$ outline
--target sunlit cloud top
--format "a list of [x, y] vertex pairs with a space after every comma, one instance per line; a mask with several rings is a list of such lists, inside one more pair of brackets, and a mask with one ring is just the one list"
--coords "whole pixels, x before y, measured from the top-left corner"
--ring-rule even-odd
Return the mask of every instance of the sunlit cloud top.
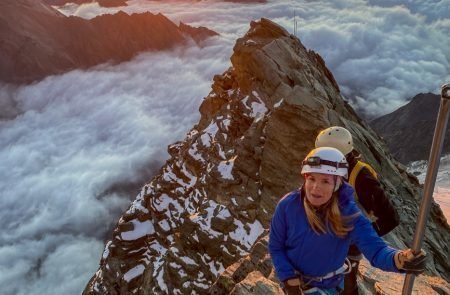
[[[236, 40], [249, 28], [249, 22], [264, 17], [269, 18], [282, 25], [289, 31], [293, 33], [295, 14], [298, 25], [298, 36], [306, 47], [314, 50], [323, 56], [328, 66], [335, 76], [344, 95], [358, 111], [372, 118], [395, 110], [417, 94], [423, 92], [438, 92], [440, 85], [450, 80], [450, 22], [449, 18], [450, 1], [374, 1], [352, 0], [326, 1], [273, 1], [266, 4], [248, 4], [207, 1], [155, 1], [133, 0], [128, 2], [129, 6], [122, 9], [129, 13], [148, 11], [155, 13], [162, 13], [175, 22], [183, 21], [192, 25], [208, 27], [220, 33], [231, 41]], [[118, 10], [101, 8], [94, 4], [65, 9], [65, 13], [89, 18], [101, 13], [112, 13]]]

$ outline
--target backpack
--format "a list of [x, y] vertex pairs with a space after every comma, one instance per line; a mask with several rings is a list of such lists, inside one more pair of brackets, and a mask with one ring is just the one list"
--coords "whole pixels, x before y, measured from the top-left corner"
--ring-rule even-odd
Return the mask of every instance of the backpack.
[[367, 168], [368, 172], [369, 171], [377, 180], [378, 178], [376, 171], [368, 164], [361, 161], [357, 161], [357, 163], [353, 169], [350, 175], [348, 183], [354, 188], [355, 188], [354, 195], [356, 201], [358, 205], [364, 214], [373, 222], [377, 219], [374, 215], [372, 211], [368, 212], [359, 204], [358, 197], [355, 184], [356, 184], [356, 179], [358, 175], [362, 168]]
[[[356, 179], [358, 175], [362, 168], [367, 168], [370, 173], [377, 179], [378, 179], [378, 176], [375, 170], [368, 164], [361, 161], [357, 161], [357, 163], [353, 169], [350, 175], [348, 183], [354, 188], [357, 186], [355, 186], [356, 182]], [[355, 199], [358, 201], [358, 197], [355, 188]]]

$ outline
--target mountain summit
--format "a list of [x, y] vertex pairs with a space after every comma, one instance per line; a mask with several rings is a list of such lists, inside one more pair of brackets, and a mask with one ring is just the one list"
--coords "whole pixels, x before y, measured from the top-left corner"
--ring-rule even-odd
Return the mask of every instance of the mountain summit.
[[[411, 175], [386, 152], [387, 148], [378, 135], [357, 116], [353, 110], [341, 97], [338, 85], [319, 54], [305, 48], [298, 39], [270, 20], [263, 19], [252, 23], [244, 37], [237, 40], [231, 60], [232, 66], [221, 75], [215, 75], [211, 91], [200, 106], [201, 118], [184, 139], [169, 146], [168, 151], [171, 157], [152, 180], [144, 186], [128, 210], [123, 214], [105, 247], [98, 270], [87, 285], [83, 294], [231, 294], [276, 294], [278, 289], [267, 247], [267, 231], [275, 206], [282, 196], [300, 185], [300, 163], [314, 145], [315, 137], [321, 129], [334, 125], [346, 126], [353, 134], [356, 147], [382, 176], [382, 183], [401, 216], [401, 225], [386, 238], [395, 246], [402, 247], [411, 240], [415, 226], [421, 189], [415, 177]], [[427, 271], [429, 275], [450, 279], [449, 228], [438, 206], [434, 203], [429, 221], [430, 228], [425, 239], [425, 248], [431, 256]], [[263, 284], [254, 285], [258, 277]], [[249, 279], [254, 284], [247, 288]]]

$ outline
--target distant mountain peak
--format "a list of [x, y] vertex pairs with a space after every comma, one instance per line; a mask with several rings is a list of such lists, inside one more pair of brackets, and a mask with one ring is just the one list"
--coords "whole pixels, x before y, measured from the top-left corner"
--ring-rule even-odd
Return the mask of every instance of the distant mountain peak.
[[[421, 93], [412, 98], [410, 102], [391, 113], [380, 117], [370, 122], [370, 124], [384, 139], [387, 143], [393, 155], [401, 162], [405, 164], [412, 161], [423, 160], [428, 160], [430, 151], [440, 104], [440, 96], [432, 93]], [[442, 152], [443, 154], [450, 153], [450, 123], [446, 130]]]
[[59, 6], [64, 5], [68, 3], [74, 3], [79, 5], [83, 4], [94, 3], [98, 3], [100, 6], [105, 7], [111, 7], [126, 6], [127, 4], [127, 0], [42, 0], [49, 5], [55, 5]]
[[[151, 50], [167, 50], [186, 43], [191, 37], [196, 43], [218, 34], [206, 28], [196, 28], [192, 27], [181, 29], [162, 14], [145, 13], [129, 15], [121, 10], [114, 15], [106, 14], [88, 20], [73, 16], [67, 17], [43, 2], [27, 0], [1, 2], [0, 19], [0, 39], [4, 42], [0, 43], [0, 81], [19, 84], [32, 82], [53, 74], [58, 74], [80, 68], [84, 69], [106, 62], [121, 62], [129, 60], [139, 53]], [[20, 26], [12, 25], [20, 22]]]

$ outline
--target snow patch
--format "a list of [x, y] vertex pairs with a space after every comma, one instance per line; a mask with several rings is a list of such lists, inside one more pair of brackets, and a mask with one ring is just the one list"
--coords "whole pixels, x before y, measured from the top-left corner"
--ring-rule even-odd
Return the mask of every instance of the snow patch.
[[124, 274], [124, 277], [123, 277], [125, 281], [130, 282], [130, 281], [138, 276], [142, 275], [145, 269], [145, 266], [141, 264], [138, 265], [132, 268]]
[[277, 102], [274, 106], [274, 108], [278, 108], [282, 103], [284, 101], [283, 97], [281, 100]]
[[209, 134], [205, 133], [206, 134], [202, 134], [201, 137], [202, 144], [206, 147], [210, 147], [211, 145], [211, 139]]
[[140, 198], [142, 191], [141, 194], [138, 195], [138, 198], [133, 201], [130, 207], [127, 212], [127, 213], [131, 214], [135, 214], [137, 212], [149, 213], [148, 209], [143, 206], [142, 205], [142, 198]]
[[202, 154], [199, 154], [197, 146], [198, 146], [198, 143], [196, 141], [195, 144], [194, 142], [190, 148], [189, 147], [188, 153], [192, 158], [196, 160], [201, 162], [205, 162], [205, 161], [201, 155]]
[[211, 261], [208, 263], [210, 267], [210, 270], [217, 278], [223, 271], [224, 273], [225, 269], [222, 263], [215, 261]]
[[167, 220], [164, 219], [164, 220], [159, 221], [158, 224], [162, 230], [163, 229], [166, 232], [170, 231], [171, 228], [170, 227], [169, 222], [168, 224]]
[[229, 217], [231, 217], [231, 215], [230, 211], [226, 208], [220, 211], [219, 212], [216, 216], [218, 218], [224, 220]]
[[228, 255], [233, 256], [229, 251], [224, 245], [221, 245], [220, 247], [222, 250], [223, 251], [227, 253]]
[[222, 122], [223, 125], [227, 130], [230, 125], [231, 123], [231, 120], [229, 119], [224, 119]]
[[242, 100], [242, 102], [246, 107], [247, 103], [249, 96], [245, 96]]
[[204, 132], [209, 134], [212, 137], [210, 138], [215, 138], [215, 136], [217, 133], [219, 129], [216, 123], [214, 122], [212, 122], [208, 127], [204, 129]]
[[210, 288], [210, 286], [206, 284], [195, 281], [194, 280], [193, 284], [200, 288], [202, 288], [206, 290]]
[[158, 241], [155, 240], [150, 243], [149, 248], [150, 248], [156, 251], [159, 255], [155, 257], [161, 256], [159, 257], [161, 257], [165, 255], [167, 251], [167, 249], [161, 245]]
[[258, 93], [254, 90], [253, 89], [252, 94], [261, 101], [261, 99]]
[[[205, 210], [207, 213], [205, 217], [201, 216], [197, 213], [190, 216], [190, 220], [198, 224], [203, 232], [204, 232], [215, 238], [219, 237], [222, 233], [216, 231], [211, 228], [211, 220], [213, 216], [214, 218], [214, 212], [218, 204], [211, 200], [207, 201], [209, 205]], [[198, 239], [197, 235], [193, 236], [197, 241]]]
[[176, 262], [172, 262], [168, 264], [173, 268], [178, 270], [181, 269], [182, 266], [176, 263]]
[[108, 242], [105, 247], [103, 254], [102, 253], [102, 258], [105, 259], [109, 256], [109, 247], [112, 243], [112, 241], [108, 241]]
[[224, 179], [233, 180], [234, 178], [232, 175], [233, 165], [234, 167], [234, 162], [237, 156], [235, 156], [229, 160], [225, 161], [221, 161], [217, 167], [217, 168], [220, 173], [222, 178]]
[[247, 226], [251, 229], [248, 231], [246, 230], [243, 223], [235, 218], [234, 223], [237, 227], [234, 231], [229, 234], [230, 238], [238, 242], [248, 250], [252, 247], [256, 240], [264, 231], [262, 224], [257, 220], [252, 223], [248, 223]]
[[138, 239], [144, 237], [144, 236], [154, 234], [155, 232], [153, 224], [148, 220], [141, 222], [136, 219], [132, 219], [134, 220], [131, 220], [134, 229], [130, 231], [122, 232], [121, 235], [122, 240], [129, 241]]
[[179, 257], [184, 263], [189, 265], [193, 265], [197, 266], [198, 265], [194, 260], [190, 258], [185, 256], [180, 256], [182, 257]]
[[185, 163], [183, 163], [181, 169], [181, 170], [185, 176], [189, 179], [189, 184], [186, 185], [186, 188], [190, 188], [194, 186], [197, 180], [197, 177], [196, 177], [189, 172], [191, 171], [188, 171], [185, 165]]
[[[222, 159], [226, 159], [225, 153], [224, 152], [221, 146], [219, 145], [217, 145], [218, 149], [218, 153], [219, 155]], [[210, 167], [209, 165], [211, 164], [208, 164], [208, 170]]]
[[170, 204], [171, 204], [175, 207], [177, 212], [182, 213], [184, 212], [184, 208], [179, 204], [177, 200], [170, 197], [166, 194], [162, 194], [158, 197], [152, 198], [153, 202], [153, 207], [159, 212], [163, 212], [168, 210]]
[[266, 107], [264, 103], [256, 102], [252, 102], [251, 107], [251, 112], [250, 116], [255, 118], [256, 117], [259, 115], [262, 115], [266, 113], [268, 109]]

